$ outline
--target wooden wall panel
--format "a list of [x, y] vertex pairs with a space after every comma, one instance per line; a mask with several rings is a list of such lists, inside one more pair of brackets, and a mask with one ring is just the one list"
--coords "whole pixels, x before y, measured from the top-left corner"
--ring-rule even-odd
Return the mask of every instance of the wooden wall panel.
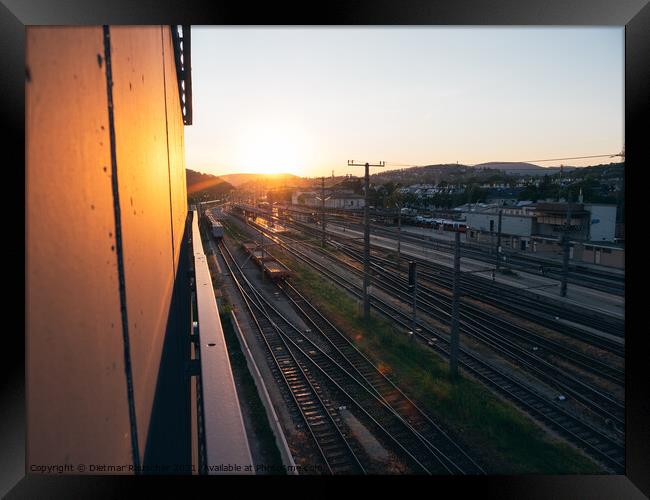
[[163, 30], [163, 41], [168, 127], [171, 188], [171, 200], [173, 229], [174, 233], [175, 261], [178, 261], [178, 250], [182, 238], [188, 211], [184, 148], [184, 128], [179, 97], [173, 48], [170, 28], [166, 26]]
[[28, 27], [26, 34], [27, 71], [26, 92], [26, 266], [27, 458], [28, 464], [59, 463], [131, 463], [131, 446], [115, 245], [114, 209], [111, 182], [111, 164], [102, 27], [59, 28]]
[[[27, 267], [28, 459], [33, 463], [87, 463], [132, 464], [132, 455], [117, 258], [115, 235], [115, 200], [113, 194], [106, 70], [102, 27], [84, 28], [29, 28], [27, 39]], [[160, 433], [166, 430], [164, 404], [174, 404], [177, 390], [180, 405], [183, 399], [183, 357], [179, 316], [183, 304], [171, 310], [172, 293], [187, 212], [182, 115], [180, 109], [170, 28], [166, 26], [110, 27], [115, 146], [130, 356], [140, 461], [147, 451], [161, 459]], [[154, 405], [156, 409], [156, 446], [147, 448]], [[163, 378], [160, 371], [163, 349], [166, 369]], [[182, 453], [182, 441], [178, 446], [167, 448]]]
[[164, 82], [161, 26], [135, 27], [114, 27], [110, 28], [112, 60], [116, 151], [123, 238], [124, 264], [135, 404], [141, 457], [144, 452], [150, 421], [169, 310], [174, 277], [172, 245]]

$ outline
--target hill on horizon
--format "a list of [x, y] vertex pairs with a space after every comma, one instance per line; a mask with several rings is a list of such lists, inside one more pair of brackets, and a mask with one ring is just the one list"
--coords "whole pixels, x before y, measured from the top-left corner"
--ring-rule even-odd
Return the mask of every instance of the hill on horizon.
[[211, 174], [206, 174], [189, 169], [186, 169], [186, 182], [187, 186], [188, 200], [204, 200], [218, 198], [230, 192], [234, 187], [222, 178]]
[[[473, 166], [476, 168], [491, 169], [504, 171], [506, 173], [517, 173], [534, 175], [539, 174], [539, 175], [550, 174], [559, 172], [560, 168], [559, 166], [553, 166], [545, 167], [531, 163], [521, 162], [487, 162]], [[580, 167], [567, 166], [563, 166], [564, 171], [570, 171]]]
[[374, 183], [397, 182], [403, 184], [428, 183], [437, 183], [444, 180], [448, 182], [456, 180], [480, 171], [469, 165], [455, 164], [436, 164], [382, 171], [371, 174], [371, 179]]
[[[560, 166], [553, 166], [545, 167], [531, 163], [521, 162], [488, 162], [472, 166], [461, 164], [435, 164], [374, 172], [370, 175], [372, 183], [381, 184], [392, 182], [402, 185], [423, 184], [437, 184], [442, 181], [450, 183], [463, 182], [492, 182], [501, 177], [534, 176], [555, 175], [560, 173]], [[587, 172], [596, 165], [582, 167], [570, 166], [562, 166], [564, 172]], [[618, 165], [613, 163], [608, 166]]]

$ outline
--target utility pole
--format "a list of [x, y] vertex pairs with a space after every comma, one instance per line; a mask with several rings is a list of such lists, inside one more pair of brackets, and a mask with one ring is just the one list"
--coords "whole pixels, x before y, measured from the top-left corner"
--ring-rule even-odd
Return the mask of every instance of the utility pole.
[[496, 248], [496, 270], [498, 271], [500, 268], [500, 249], [501, 241], [502, 219], [502, 209], [499, 209], [498, 216], [498, 228]]
[[414, 336], [416, 331], [417, 323], [416, 319], [417, 305], [417, 266], [416, 262], [411, 261], [409, 264], [409, 287], [413, 294], [412, 315], [412, 335]]
[[325, 178], [324, 175], [321, 179], [321, 218], [322, 240], [322, 247], [324, 248], [326, 243], [325, 214]]
[[[325, 205], [325, 201], [331, 198], [331, 196], [326, 198], [325, 195], [325, 190], [324, 186], [325, 178], [324, 175], [321, 179], [321, 198], [320, 196], [321, 204], [321, 226], [322, 240], [321, 244], [324, 249], [326, 242], [326, 222]], [[316, 199], [320, 199], [317, 196]]]
[[[264, 237], [263, 231], [260, 229], [258, 229], [260, 238], [259, 246], [261, 253], [261, 260], [262, 264], [264, 262], [265, 258]], [[262, 277], [261, 275], [262, 282], [265, 282], [265, 274], [263, 269], [262, 272]]]
[[348, 160], [348, 166], [365, 166], [364, 213], [364, 263], [363, 286], [363, 303], [364, 317], [367, 321], [370, 316], [370, 304], [368, 292], [370, 273], [370, 232], [369, 209], [369, 167], [384, 167], [386, 163], [382, 161], [378, 164], [360, 163], [356, 163]]
[[454, 265], [453, 284], [452, 314], [451, 321], [450, 350], [450, 374], [453, 380], [458, 377], [458, 362], [459, 340], [459, 307], [460, 285], [460, 232], [457, 227], [455, 237]]
[[399, 268], [401, 269], [400, 263], [401, 249], [401, 211], [402, 205], [403, 204], [399, 203], [397, 204], [398, 210], [398, 230], [397, 251], [397, 263]]
[[571, 207], [569, 202], [567, 200], [567, 214], [565, 226], [563, 234], [563, 267], [560, 293], [562, 297], [566, 297], [567, 289], [568, 272], [569, 268], [570, 246], [570, 239], [569, 235], [571, 224]]

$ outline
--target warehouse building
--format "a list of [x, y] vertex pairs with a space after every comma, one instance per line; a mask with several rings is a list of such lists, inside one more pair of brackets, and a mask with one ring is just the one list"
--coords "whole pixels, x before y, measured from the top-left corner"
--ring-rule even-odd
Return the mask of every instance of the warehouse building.
[[[365, 204], [364, 196], [346, 191], [337, 191], [325, 190], [325, 208], [332, 209], [355, 210], [363, 208]], [[294, 205], [318, 208], [322, 207], [322, 202], [321, 198], [322, 194], [320, 190], [316, 191], [296, 191], [292, 193], [292, 204]]]
[[[521, 250], [528, 250], [533, 232], [534, 220], [534, 216], [523, 214], [512, 215], [502, 213], [501, 228], [501, 242], [503, 246]], [[498, 230], [498, 210], [492, 209], [479, 212], [469, 212], [465, 213], [467, 229], [467, 239], [481, 243], [491, 243]]]
[[542, 203], [503, 207], [490, 207], [464, 212], [467, 227], [466, 240], [480, 244], [494, 245], [498, 234], [499, 212], [501, 210], [501, 244], [503, 248], [550, 255], [561, 255], [563, 251], [561, 239], [567, 224], [567, 216], [570, 209], [570, 218], [569, 222], [572, 242], [570, 250], [570, 258], [592, 263], [624, 268], [624, 251], [622, 246], [616, 244], [616, 205], [594, 204], [542, 202]]

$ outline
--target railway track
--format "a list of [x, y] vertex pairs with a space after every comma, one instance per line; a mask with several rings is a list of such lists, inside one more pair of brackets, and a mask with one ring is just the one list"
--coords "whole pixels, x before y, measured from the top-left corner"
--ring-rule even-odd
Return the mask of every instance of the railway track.
[[[560, 324], [563, 332], [569, 330], [574, 337], [590, 341], [622, 356], [624, 352], [623, 346], [619, 342], [603, 340], [601, 336], [590, 334], [583, 329], [571, 327], [563, 323], [558, 323], [559, 318], [599, 330], [624, 339], [624, 321], [600, 313], [541, 299], [538, 295], [478, 276], [461, 276], [461, 282], [464, 290], [472, 297], [489, 303], [503, 309], [526, 318], [534, 318], [536, 322], [552, 329], [557, 329]], [[410, 259], [418, 262], [420, 276], [431, 283], [447, 288], [451, 288], [452, 276], [452, 271], [447, 267], [420, 259]], [[373, 259], [391, 268], [398, 268], [397, 264], [389, 259], [374, 257]]]
[[415, 429], [434, 447], [442, 452], [445, 457], [451, 457], [449, 465], [451, 470], [463, 474], [480, 474], [484, 473], [483, 469], [437, 424], [409, 398], [364, 355], [351, 343], [349, 339], [318, 311], [308, 299], [290, 283], [286, 282], [281, 287], [287, 296], [304, 318], [341, 356], [349, 365], [351, 371], [356, 372], [369, 389], [375, 392], [378, 396]]
[[[518, 326], [508, 321], [486, 312], [476, 305], [469, 303], [463, 303], [461, 318], [466, 326], [471, 329], [469, 333], [480, 338], [484, 336], [481, 331], [491, 334], [493, 338], [502, 338], [502, 333], [530, 348], [542, 348], [543, 352], [557, 356], [603, 379], [622, 386], [624, 382], [624, 371], [600, 360], [537, 333]], [[427, 287], [426, 283], [421, 283], [418, 288], [418, 300], [422, 306], [422, 310], [434, 315], [439, 319], [446, 322], [450, 322], [451, 298], [443, 293]], [[371, 262], [375, 277], [379, 279], [383, 286], [407, 301], [411, 299], [408, 289], [408, 283], [406, 278], [402, 273], [386, 271], [386, 268], [376, 262]], [[348, 249], [341, 248], [345, 254], [361, 263], [361, 259], [357, 253]], [[356, 274], [361, 275], [359, 271], [350, 267]], [[465, 294], [465, 288], [461, 288]], [[587, 342], [590, 340], [582, 338]]]
[[[624, 278], [610, 272], [593, 269], [573, 264], [569, 266], [568, 279], [569, 283], [616, 295], [623, 296], [625, 288], [624, 283]], [[562, 275], [562, 264], [544, 259], [528, 256], [513, 252], [508, 252], [508, 265], [513, 268], [528, 273], [560, 280]], [[428, 246], [435, 250], [453, 253], [453, 243], [428, 236], [420, 236], [413, 234], [409, 234], [403, 231], [401, 235], [402, 241]], [[493, 263], [495, 256], [489, 251], [467, 243], [461, 244], [463, 253], [468, 257], [488, 263]], [[396, 239], [396, 231], [372, 223], [371, 231], [376, 234]], [[363, 232], [363, 222], [336, 221], [337, 223], [358, 231]], [[539, 267], [544, 267], [543, 273]]]
[[[624, 356], [624, 346], [620, 343], [589, 332], [584, 329], [566, 324], [564, 320], [608, 333], [621, 338], [625, 335], [624, 321], [586, 308], [567, 304], [501, 283], [495, 282], [480, 276], [463, 275], [461, 279], [464, 291], [473, 298], [486, 302], [527, 319], [533, 319], [539, 324], [564, 333], [580, 340], [584, 340], [620, 356]], [[411, 256], [408, 259], [417, 262], [420, 268], [418, 275], [437, 285], [451, 289], [452, 271], [449, 267], [419, 258]], [[332, 243], [361, 249], [363, 244], [348, 237], [330, 235]], [[305, 224], [297, 223], [294, 228], [318, 237], [321, 232]], [[373, 255], [372, 259], [383, 265], [396, 268], [397, 263]]]
[[[568, 324], [564, 320], [619, 337], [624, 339], [624, 321], [583, 307], [567, 304], [479, 276], [464, 275], [461, 279], [464, 289], [469, 296], [484, 301], [527, 319], [533, 319], [539, 324], [567, 334], [579, 340], [587, 340], [594, 345], [623, 357], [625, 347], [620, 343], [589, 332], [582, 328]], [[452, 271], [449, 267], [419, 258], [410, 255], [409, 259], [418, 262], [420, 276], [437, 285], [451, 289]], [[360, 248], [362, 244], [348, 237], [329, 234], [330, 242]], [[295, 221], [288, 226], [316, 237], [320, 237], [320, 231], [306, 224]], [[384, 266], [397, 267], [396, 263], [388, 259], [373, 256], [374, 260], [381, 261]]]
[[[621, 275], [604, 270], [595, 269], [575, 263], [569, 266], [568, 282], [574, 284], [621, 296], [624, 295], [624, 279]], [[560, 279], [562, 271], [561, 263], [531, 255], [508, 251], [508, 260], [511, 267], [532, 274]], [[427, 244], [431, 249], [453, 253], [453, 243], [433, 236], [421, 235], [402, 231], [402, 241], [417, 244]], [[351, 229], [363, 232], [363, 216], [340, 212], [328, 214], [328, 219]], [[462, 250], [466, 256], [489, 263], [494, 262], [494, 256], [491, 248], [486, 248], [474, 243], [462, 243]], [[373, 234], [382, 235], [396, 239], [396, 229], [382, 225], [371, 223], [371, 230]], [[319, 210], [305, 210], [294, 207], [287, 211], [294, 214], [305, 216], [315, 213], [320, 217]], [[540, 271], [540, 266], [544, 267], [544, 272]]]
[[267, 348], [266, 352], [274, 376], [283, 383], [294, 405], [295, 411], [304, 423], [316, 446], [329, 473], [334, 474], [364, 474], [365, 470], [340, 428], [340, 419], [335, 419], [335, 409], [332, 401], [326, 401], [320, 386], [310, 375], [304, 364], [294, 354], [283, 337], [273, 317], [273, 311], [266, 309], [259, 299], [258, 295], [226, 247], [222, 245], [222, 256], [234, 283], [240, 294]]
[[[537, 354], [529, 352], [520, 342], [530, 343], [528, 333], [520, 335], [519, 342], [513, 342], [505, 333], [502, 325], [495, 326], [496, 321], [478, 319], [466, 311], [468, 307], [464, 305], [460, 313], [460, 329], [461, 333], [480, 341], [502, 356], [510, 359], [526, 370], [530, 374], [583, 404], [592, 411], [620, 426], [624, 426], [624, 405], [610, 395], [580, 380], [545, 360]], [[418, 302], [418, 310], [447, 323], [451, 316], [445, 309], [421, 292]], [[395, 285], [392, 277], [375, 275], [375, 282], [380, 288], [405, 301], [409, 300], [410, 296], [404, 288], [400, 288]], [[609, 366], [583, 355], [582, 367], [602, 376], [610, 376], [610, 372], [604, 371], [603, 367], [609, 368]], [[554, 355], [560, 353], [568, 362], [572, 359], [563, 351], [555, 350]], [[576, 359], [581, 354], [568, 348], [568, 352], [575, 352]], [[547, 349], [557, 348], [549, 344]], [[451, 309], [450, 300], [449, 302], [447, 311]], [[612, 380], [619, 381], [612, 376]]]
[[[611, 437], [584, 420], [574, 415], [558, 404], [525, 385], [491, 364], [481, 359], [460, 345], [460, 365], [478, 379], [512, 401], [533, 416], [584, 450], [613, 471], [620, 472], [624, 470], [624, 449], [622, 441]], [[361, 298], [360, 287], [350, 282], [349, 277], [343, 277], [296, 248], [282, 243], [278, 237], [273, 238], [282, 248], [320, 272], [356, 297]], [[419, 320], [418, 325], [421, 330], [414, 333], [430, 347], [448, 358], [448, 340], [440, 333]], [[398, 308], [371, 295], [371, 306], [409, 331], [411, 327], [411, 317]]]
[[[547, 361], [535, 352], [531, 352], [524, 346], [533, 344], [544, 345], [546, 350], [601, 377], [622, 385], [623, 375], [605, 363], [529, 331], [518, 329], [510, 323], [485, 313], [479, 309], [464, 303], [460, 316], [460, 324], [461, 332], [480, 341], [502, 356], [512, 360], [538, 379], [546, 383], [583, 404], [586, 408], [622, 428], [624, 424], [624, 405], [610, 394], [582, 381]], [[450, 323], [451, 299], [443, 294], [435, 294], [424, 287], [420, 287], [418, 301], [418, 309], [444, 323]], [[412, 296], [408, 291], [406, 280], [375, 265], [373, 282], [381, 289], [407, 303], [412, 300]], [[360, 278], [363, 273], [349, 264], [329, 255], [323, 254], [327, 258], [345, 267]], [[353, 253], [351, 258], [359, 258]]]
[[[540, 300], [540, 296], [536, 294], [529, 294], [524, 290], [517, 289], [476, 276], [463, 275], [460, 280], [464, 295], [489, 304], [545, 327], [620, 357], [624, 357], [624, 344], [613, 339], [564, 322], [563, 320], [586, 323], [592, 328], [596, 327], [609, 333], [623, 337], [623, 322], [605, 315], [570, 307], [565, 304], [555, 304]], [[536, 341], [530, 347], [548, 347], [560, 357], [569, 358], [572, 364], [576, 364], [608, 381], [622, 385], [624, 377], [622, 370], [614, 368], [595, 359], [583, 356], [579, 351], [564, 348], [561, 344], [550, 342], [543, 337], [519, 330], [517, 334], [522, 341], [525, 337]], [[451, 290], [451, 270], [441, 265], [431, 263], [422, 259], [413, 258], [419, 265], [419, 276], [422, 281]], [[330, 240], [330, 244], [359, 260], [361, 251], [361, 243], [347, 238]], [[402, 273], [400, 268], [393, 260], [371, 255], [371, 260], [380, 268], [390, 268]], [[297, 229], [319, 236], [318, 231], [300, 224]], [[474, 315], [482, 313], [484, 322], [491, 323], [493, 319], [475, 307]], [[517, 330], [508, 323], [508, 330]]]
[[[259, 329], [272, 356], [276, 371], [280, 373], [329, 468], [332, 473], [357, 473], [365, 471], [348, 440], [348, 433], [337, 414], [337, 404], [324, 397], [321, 391], [326, 383], [337, 398], [356, 408], [358, 414], [418, 472], [434, 474], [480, 474], [482, 470], [460, 447], [423, 415], [414, 416], [411, 422], [400, 415], [381, 393], [387, 391], [378, 379], [373, 380], [379, 385], [372, 384], [362, 373], [370, 376], [372, 371], [368, 363], [358, 367], [359, 359], [353, 361], [346, 357], [340, 349], [324, 349], [288, 320], [251, 285], [226, 247], [221, 244], [222, 256]], [[417, 408], [403, 396], [399, 402], [401, 391], [393, 387], [393, 404], [403, 412]], [[428, 423], [429, 427], [417, 428], [413, 425]], [[332, 455], [343, 463], [332, 463]]]

